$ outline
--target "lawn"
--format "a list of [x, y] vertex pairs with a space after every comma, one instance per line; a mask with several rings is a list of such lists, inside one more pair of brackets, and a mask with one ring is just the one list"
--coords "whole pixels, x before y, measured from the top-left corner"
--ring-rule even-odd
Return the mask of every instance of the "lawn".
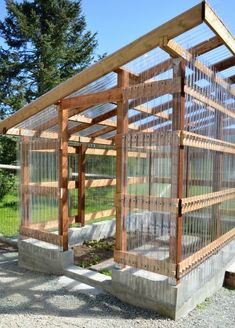
[[7, 237], [11, 237], [16, 235], [18, 234], [19, 226], [19, 221], [18, 200], [18, 194], [16, 193], [13, 193], [6, 195], [0, 203], [0, 234], [1, 234]]

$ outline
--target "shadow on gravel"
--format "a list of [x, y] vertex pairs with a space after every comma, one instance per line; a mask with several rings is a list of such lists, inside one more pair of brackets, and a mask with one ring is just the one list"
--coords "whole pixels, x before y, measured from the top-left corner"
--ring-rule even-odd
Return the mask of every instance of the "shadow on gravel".
[[165, 319], [151, 311], [145, 310], [129, 305], [123, 303], [116, 298], [110, 295], [97, 292], [94, 288], [86, 288], [84, 284], [82, 290], [74, 290], [74, 286], [78, 284], [72, 281], [64, 287], [61, 283], [61, 278], [55, 276], [32, 272], [19, 268], [16, 259], [12, 258], [6, 259], [5, 254], [0, 254], [0, 296], [1, 300], [0, 305], [0, 313], [11, 314], [20, 314], [29, 313], [37, 315], [43, 315], [73, 317], [103, 318], [114, 318], [116, 317], [126, 319]]

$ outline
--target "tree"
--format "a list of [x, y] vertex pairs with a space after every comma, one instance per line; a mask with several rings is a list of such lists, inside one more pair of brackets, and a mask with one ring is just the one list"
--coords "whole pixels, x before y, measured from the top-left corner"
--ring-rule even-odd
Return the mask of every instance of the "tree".
[[[14, 0], [5, 0], [6, 4], [7, 14], [6, 18], [0, 22], [0, 37], [5, 41], [5, 46], [0, 47], [0, 119], [4, 118], [16, 111], [23, 106], [52, 88], [64, 80], [88, 66], [94, 59], [94, 52], [97, 46], [96, 35], [86, 30], [86, 22], [81, 9], [81, 1], [77, 0], [25, 0], [21, 3]], [[8, 139], [4, 138], [0, 143], [9, 143]], [[8, 148], [4, 145], [3, 149]]]

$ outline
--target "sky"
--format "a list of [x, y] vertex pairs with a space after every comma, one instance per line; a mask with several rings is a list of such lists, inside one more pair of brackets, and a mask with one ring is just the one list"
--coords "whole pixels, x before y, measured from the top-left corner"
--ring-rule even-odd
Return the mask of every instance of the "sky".
[[[87, 28], [93, 32], [97, 32], [97, 38], [99, 45], [96, 53], [101, 54], [105, 53], [109, 54], [138, 38], [151, 30], [200, 2], [199, 0], [113, 0], [82, 0], [82, 7], [87, 23]], [[233, 33], [235, 33], [235, 0], [209, 0], [209, 2]], [[0, 0], [0, 19], [2, 20], [6, 14], [5, 5], [5, 0]]]

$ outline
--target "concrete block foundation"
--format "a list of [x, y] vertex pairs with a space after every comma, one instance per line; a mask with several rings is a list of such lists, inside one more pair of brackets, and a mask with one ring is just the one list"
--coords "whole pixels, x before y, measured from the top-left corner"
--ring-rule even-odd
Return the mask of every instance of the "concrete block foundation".
[[64, 268], [74, 263], [73, 251], [71, 250], [64, 252], [58, 246], [50, 244], [46, 242], [37, 240], [32, 238], [24, 239], [18, 241], [18, 249], [19, 255], [18, 260], [19, 266], [29, 270], [58, 275], [62, 275], [64, 272]]
[[208, 297], [209, 297], [216, 291], [223, 286], [224, 278], [226, 270], [235, 260], [235, 240], [233, 240], [217, 252], [195, 268], [185, 276], [181, 278], [180, 282], [177, 286], [174, 280], [162, 275], [128, 267], [120, 270], [113, 270], [112, 281], [112, 293], [121, 300], [133, 305], [154, 310], [158, 313], [176, 320], [185, 315]]
[[99, 240], [104, 238], [111, 237], [115, 235], [115, 231], [116, 225], [115, 219], [104, 221], [103, 221], [84, 226], [85, 227], [75, 228], [70, 228], [69, 231], [69, 246], [72, 246], [81, 244], [85, 241], [92, 240]]

